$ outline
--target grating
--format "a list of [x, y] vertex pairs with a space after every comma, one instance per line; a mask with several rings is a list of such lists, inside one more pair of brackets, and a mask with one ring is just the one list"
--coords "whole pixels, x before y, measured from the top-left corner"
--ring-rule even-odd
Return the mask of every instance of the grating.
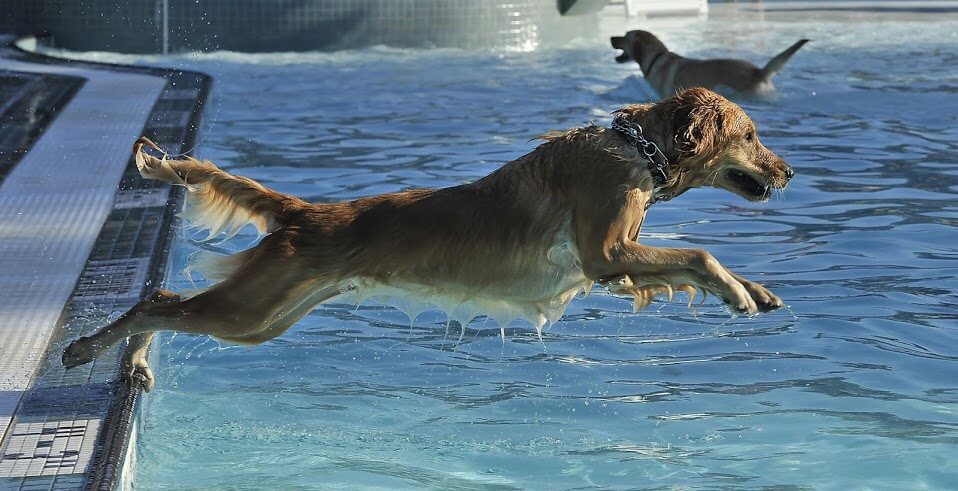
[[187, 126], [192, 114], [191, 111], [154, 111], [148, 124], [156, 128], [165, 128], [170, 127], [180, 129]]
[[166, 126], [160, 126], [158, 127], [151, 127], [144, 131], [144, 135], [151, 139], [162, 148], [169, 150], [174, 145], [178, 145], [183, 133], [183, 129], [180, 127]]
[[[171, 92], [170, 90], [166, 90], [163, 94], [162, 99], [158, 101], [155, 107], [154, 111], [176, 111], [192, 113], [196, 105], [196, 100], [192, 98], [183, 99], [183, 98], [166, 99]], [[190, 93], [195, 94], [195, 91], [191, 90]]]
[[101, 236], [88, 259], [94, 261], [112, 259], [122, 259], [151, 256], [159, 238], [159, 227], [164, 215], [164, 207], [139, 207], [114, 209], [102, 229]]
[[176, 89], [168, 87], [163, 93], [162, 98], [166, 100], [188, 100], [194, 102], [202, 98], [202, 87], [188, 88], [180, 88]]
[[148, 207], [164, 207], [169, 199], [169, 187], [162, 187], [163, 188], [127, 189], [118, 191], [116, 197], [114, 205], [114, 209], [143, 208]]
[[149, 264], [149, 257], [139, 258], [91, 261], [89, 260], [79, 280], [73, 297], [73, 301], [88, 301], [110, 299], [140, 298], [142, 294], [146, 280]]

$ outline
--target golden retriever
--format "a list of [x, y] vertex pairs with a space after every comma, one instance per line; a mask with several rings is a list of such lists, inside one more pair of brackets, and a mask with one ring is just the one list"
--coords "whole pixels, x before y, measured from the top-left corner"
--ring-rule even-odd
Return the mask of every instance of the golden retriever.
[[775, 88], [771, 78], [809, 39], [801, 39], [768, 62], [762, 69], [746, 61], [734, 59], [715, 59], [699, 60], [686, 58], [672, 52], [655, 36], [647, 31], [633, 30], [622, 36], [611, 37], [612, 47], [624, 51], [615, 60], [621, 64], [631, 60], [637, 61], [646, 80], [661, 97], [667, 97], [686, 88], [702, 87], [730, 94], [734, 93], [750, 97], [760, 97], [774, 94]]
[[[230, 175], [209, 162], [188, 158], [173, 160], [145, 154], [143, 146], [157, 147], [143, 137], [133, 147], [141, 175], [185, 186], [188, 191], [186, 217], [194, 225], [228, 237], [250, 222], [266, 235], [256, 246], [233, 255], [204, 259], [195, 266], [216, 284], [190, 298], [160, 290], [93, 335], [72, 342], [61, 357], [66, 368], [89, 362], [113, 344], [131, 337], [123, 362], [128, 376], [140, 373], [152, 388], [152, 376], [144, 356], [154, 331], [166, 330], [209, 335], [229, 342], [254, 345], [280, 335], [320, 303], [342, 295], [352, 295], [357, 302], [374, 295], [436, 306], [464, 324], [482, 313], [504, 324], [516, 318], [529, 319], [537, 329], [559, 319], [574, 296], [599, 281], [616, 293], [634, 294], [637, 309], [646, 306], [654, 294], [702, 290], [719, 296], [736, 311], [751, 314], [782, 307], [782, 301], [763, 286], [735, 275], [704, 250], [648, 247], [637, 242], [649, 203], [677, 196], [694, 187], [709, 186], [725, 189], [752, 201], [767, 200], [772, 190], [784, 188], [794, 173], [786, 163], [760, 143], [754, 123], [739, 106], [706, 89], [690, 89], [657, 104], [630, 105], [615, 112], [618, 129], [591, 126], [548, 134], [536, 149], [475, 182], [442, 189], [419, 189], [330, 204], [313, 204], [268, 189], [251, 179]], [[630, 130], [649, 143], [636, 144]]]

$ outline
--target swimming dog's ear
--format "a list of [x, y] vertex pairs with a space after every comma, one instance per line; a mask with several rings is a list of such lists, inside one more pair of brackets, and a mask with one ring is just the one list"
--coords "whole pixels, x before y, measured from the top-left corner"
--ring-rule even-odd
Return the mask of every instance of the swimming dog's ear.
[[693, 88], [681, 92], [662, 103], [666, 106], [666, 110], [671, 112], [671, 121], [675, 148], [687, 155], [703, 158], [710, 158], [717, 149], [719, 141], [728, 129], [726, 118], [727, 107], [730, 103], [719, 95], [707, 89], [701, 88]]

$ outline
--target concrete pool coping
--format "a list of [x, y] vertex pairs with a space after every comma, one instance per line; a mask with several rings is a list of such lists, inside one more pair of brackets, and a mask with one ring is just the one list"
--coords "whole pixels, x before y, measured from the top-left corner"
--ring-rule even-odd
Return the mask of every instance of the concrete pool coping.
[[[0, 450], [0, 488], [74, 489], [79, 488], [113, 489], [118, 486], [130, 451], [140, 387], [117, 378], [120, 348], [115, 348], [94, 363], [65, 372], [59, 362], [59, 354], [68, 341], [94, 331], [116, 312], [126, 309], [163, 281], [173, 234], [169, 233], [181, 195], [168, 186], [140, 179], [131, 158], [131, 142], [143, 133], [177, 154], [195, 145], [198, 121], [209, 93], [211, 78], [199, 73], [143, 67], [131, 67], [58, 59], [18, 49], [8, 36], [0, 49], [0, 71], [36, 80], [63, 78], [81, 82], [62, 107], [33, 108], [39, 114], [56, 112], [24, 133], [37, 133], [20, 155], [12, 155], [8, 171], [0, 175], [0, 260], [6, 272], [0, 279], [4, 294], [0, 300]], [[27, 89], [12, 91], [13, 98], [34, 96], [49, 87], [38, 82]], [[2, 109], [11, 111], [17, 101], [12, 99]], [[14, 124], [31, 126], [31, 118]]]

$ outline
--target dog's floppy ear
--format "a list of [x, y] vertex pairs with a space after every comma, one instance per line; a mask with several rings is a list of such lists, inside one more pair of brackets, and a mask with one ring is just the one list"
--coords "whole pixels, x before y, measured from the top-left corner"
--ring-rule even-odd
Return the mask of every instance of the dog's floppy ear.
[[671, 119], [675, 148], [689, 156], [707, 158], [713, 155], [717, 151], [719, 143], [730, 129], [726, 117], [728, 102], [716, 93], [704, 88], [694, 88], [680, 92], [665, 102], [667, 111], [671, 111]]

